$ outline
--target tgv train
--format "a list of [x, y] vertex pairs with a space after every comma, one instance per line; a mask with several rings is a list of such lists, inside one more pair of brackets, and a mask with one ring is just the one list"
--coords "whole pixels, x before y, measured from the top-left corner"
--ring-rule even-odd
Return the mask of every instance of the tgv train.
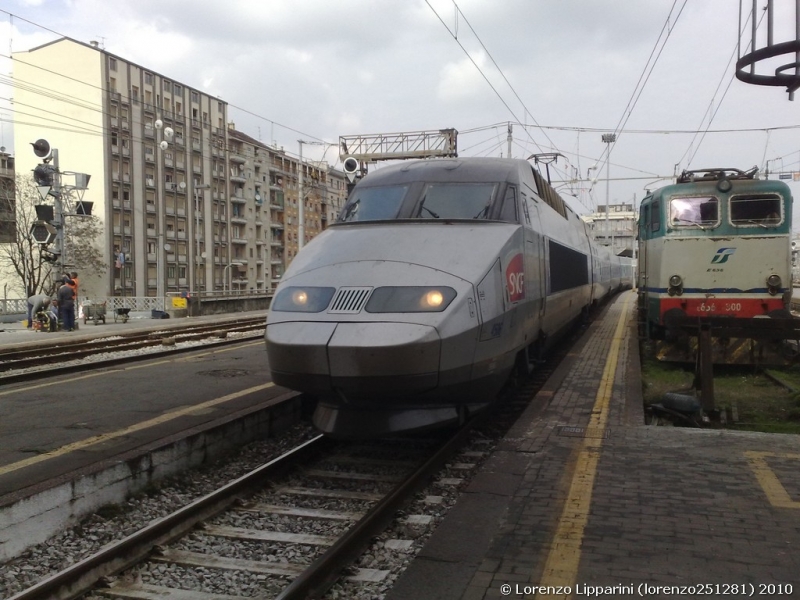
[[781, 181], [757, 179], [757, 169], [745, 172], [735, 169], [707, 169], [684, 172], [673, 185], [663, 187], [646, 196], [642, 201], [639, 220], [638, 282], [640, 311], [649, 337], [655, 339], [669, 338], [677, 326], [689, 319], [724, 317], [746, 319], [768, 316], [788, 319], [791, 294], [791, 245], [792, 197], [788, 186]]
[[462, 158], [408, 161], [375, 170], [357, 183], [336, 222], [302, 249], [287, 270], [270, 307], [265, 336], [269, 365], [275, 383], [316, 396], [318, 403], [312, 420], [321, 431], [340, 437], [376, 436], [449, 424], [489, 404], [515, 367], [527, 369], [530, 361], [591, 305], [632, 282], [630, 259], [620, 259], [594, 244], [584, 223], [527, 161], [511, 159]]

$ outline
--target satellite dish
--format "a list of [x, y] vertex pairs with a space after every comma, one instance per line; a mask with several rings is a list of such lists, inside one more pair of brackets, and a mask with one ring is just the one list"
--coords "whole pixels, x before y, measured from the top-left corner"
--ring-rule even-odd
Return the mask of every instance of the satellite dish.
[[6, 151], [6, 147], [4, 146], [0, 146], [0, 152], [4, 152]]
[[165, 243], [164, 246], [164, 250], [168, 252], [171, 251], [172, 247], [171, 244], [167, 243]]
[[261, 205], [263, 204], [263, 200], [260, 194], [256, 194], [255, 197], [255, 202], [257, 205]]

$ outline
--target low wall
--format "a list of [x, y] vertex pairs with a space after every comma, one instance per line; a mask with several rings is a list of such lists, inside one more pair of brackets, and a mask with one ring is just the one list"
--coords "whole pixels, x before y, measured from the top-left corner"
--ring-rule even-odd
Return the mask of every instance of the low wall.
[[269, 308], [272, 297], [265, 295], [261, 296], [249, 295], [239, 297], [233, 296], [214, 298], [189, 298], [187, 305], [189, 316], [200, 316], [218, 314], [227, 314], [241, 312], [257, 311], [262, 310], [266, 313]]

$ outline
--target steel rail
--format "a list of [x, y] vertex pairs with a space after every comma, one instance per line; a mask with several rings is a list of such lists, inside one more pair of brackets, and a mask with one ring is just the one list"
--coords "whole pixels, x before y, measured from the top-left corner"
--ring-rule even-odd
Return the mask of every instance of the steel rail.
[[363, 550], [373, 537], [382, 530], [408, 498], [425, 486], [446, 460], [464, 444], [467, 436], [477, 421], [476, 417], [466, 423], [438, 449], [436, 453], [371, 509], [326, 551], [323, 555], [318, 558], [279, 595], [276, 600], [303, 600], [307, 598], [319, 598], [336, 582], [342, 569], [350, 564]]
[[224, 330], [231, 331], [260, 326], [264, 328], [265, 322], [264, 318], [220, 322], [212, 324], [193, 325], [143, 331], [125, 332], [117, 334], [110, 333], [108, 337], [118, 338], [111, 340], [102, 337], [70, 339], [59, 339], [45, 345], [19, 346], [0, 351], [0, 367], [7, 362], [29, 357], [44, 357], [52, 355], [60, 355], [66, 352], [70, 352], [76, 347], [92, 343], [103, 344], [107, 346], [122, 345], [142, 340]]
[[108, 545], [98, 552], [18, 593], [7, 600], [71, 600], [86, 593], [109, 577], [144, 560], [154, 550], [183, 536], [199, 523], [212, 517], [232, 505], [240, 495], [249, 493], [262, 484], [266, 478], [281, 474], [309, 456], [321, 452], [331, 444], [330, 440], [319, 435], [224, 486], [117, 542]]
[[108, 352], [134, 350], [162, 344], [164, 339], [173, 338], [177, 341], [193, 341], [197, 339], [203, 339], [216, 332], [232, 333], [254, 331], [258, 330], [263, 331], [265, 325], [260, 323], [247, 326], [238, 326], [231, 328], [222, 328], [218, 327], [208, 330], [190, 331], [173, 334], [161, 335], [154, 335], [112, 340], [88, 340], [80, 341], [67, 348], [62, 348], [55, 352], [41, 354], [27, 350], [19, 353], [20, 358], [8, 355], [6, 361], [0, 361], [0, 372], [11, 371], [46, 364], [56, 363], [61, 360], [74, 360]]

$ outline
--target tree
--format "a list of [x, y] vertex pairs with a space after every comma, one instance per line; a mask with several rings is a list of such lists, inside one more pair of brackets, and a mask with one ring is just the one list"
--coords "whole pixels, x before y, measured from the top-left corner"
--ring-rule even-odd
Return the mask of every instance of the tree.
[[[35, 205], [43, 203], [31, 178], [17, 173], [14, 200], [15, 206], [8, 206], [11, 200], [0, 195], [0, 200], [5, 206], [0, 207], [0, 212], [15, 212], [16, 241], [0, 244], [0, 268], [4, 273], [12, 290], [26, 298], [39, 293], [53, 295], [57, 288], [57, 279], [62, 275], [58, 271], [60, 264], [46, 261], [47, 254], [42, 252], [44, 247], [31, 239], [30, 230], [36, 220]], [[66, 221], [63, 258], [65, 270], [91, 275], [103, 273], [107, 266], [94, 242], [102, 233], [102, 227], [97, 217], [79, 217], [67, 216]], [[69, 198], [64, 198], [65, 212], [69, 212]]]

